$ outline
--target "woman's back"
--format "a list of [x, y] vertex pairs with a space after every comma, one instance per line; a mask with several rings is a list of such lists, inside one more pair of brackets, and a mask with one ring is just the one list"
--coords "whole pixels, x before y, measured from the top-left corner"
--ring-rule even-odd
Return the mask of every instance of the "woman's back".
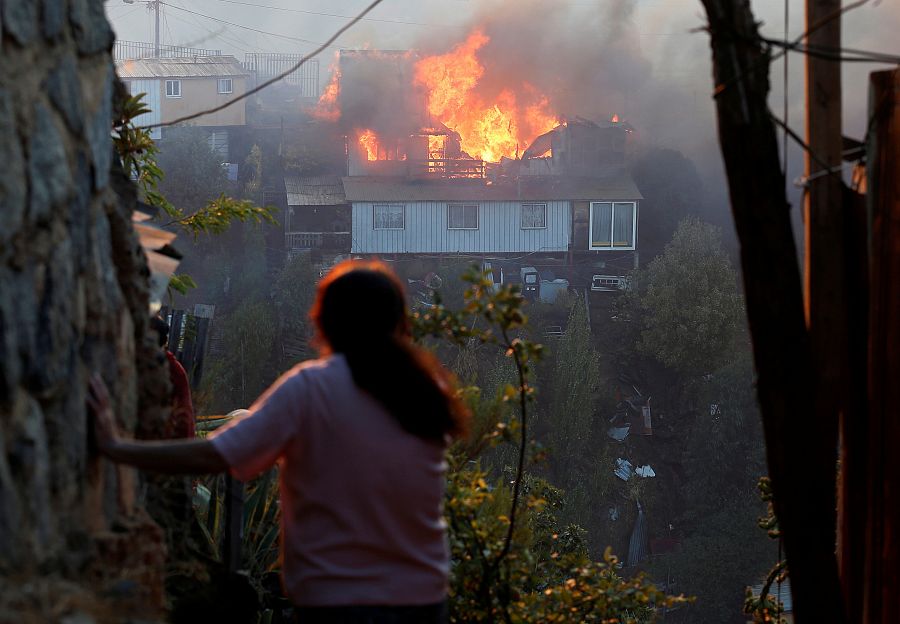
[[301, 365], [289, 372], [251, 408], [253, 415], [219, 431], [211, 440], [239, 478], [248, 479], [280, 457], [285, 587], [294, 604], [306, 606], [357, 605], [412, 605], [437, 603], [445, 597], [449, 562], [441, 509], [445, 470], [443, 445], [408, 433], [376, 399], [356, 386], [344, 355], [337, 354]]

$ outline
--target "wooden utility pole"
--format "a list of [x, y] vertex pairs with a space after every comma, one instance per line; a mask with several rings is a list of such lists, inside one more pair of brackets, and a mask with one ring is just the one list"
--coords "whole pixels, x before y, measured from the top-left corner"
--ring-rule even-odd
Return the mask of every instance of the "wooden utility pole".
[[709, 20], [719, 137], [727, 174], [733, 215], [741, 247], [741, 262], [757, 379], [757, 393], [766, 441], [768, 465], [774, 492], [774, 503], [791, 572], [794, 612], [798, 622], [826, 622], [840, 624], [845, 621], [835, 553], [835, 483], [836, 423], [822, 423], [813, 403], [817, 394], [816, 376], [804, 311], [803, 288], [778, 150], [778, 142], [768, 103], [768, 51], [763, 45], [748, 2], [733, 0], [702, 0]]
[[[837, 459], [840, 415], [846, 416], [848, 377], [848, 294], [845, 278], [849, 245], [841, 170], [842, 163], [841, 102], [841, 65], [839, 61], [820, 58], [806, 54], [806, 135], [809, 148], [805, 154], [806, 190], [804, 209], [805, 242], [804, 251], [804, 302], [815, 378], [813, 402], [816, 426], [809, 433], [816, 440], [809, 448], [817, 454], [816, 463], [820, 466]], [[839, 50], [841, 45], [841, 0], [806, 0], [806, 43], [809, 48]], [[820, 497], [834, 497], [837, 485], [832, 475], [821, 474], [809, 485], [820, 490]], [[844, 540], [838, 547], [838, 564], [842, 572], [851, 568], [850, 541]], [[818, 525], [820, 541], [837, 534], [838, 519]], [[852, 601], [848, 585], [842, 585], [845, 603]], [[841, 514], [842, 535], [846, 518]]]
[[868, 147], [867, 200], [870, 231], [869, 366], [868, 486], [866, 512], [865, 574], [862, 584], [865, 592], [862, 621], [868, 624], [892, 624], [900, 621], [900, 472], [900, 454], [896, 448], [900, 438], [900, 302], [900, 69], [872, 73], [870, 85], [869, 116], [873, 123]]

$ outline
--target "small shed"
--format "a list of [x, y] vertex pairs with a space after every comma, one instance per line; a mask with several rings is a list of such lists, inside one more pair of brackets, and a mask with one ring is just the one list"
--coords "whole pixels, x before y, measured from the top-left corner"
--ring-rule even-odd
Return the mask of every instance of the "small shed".
[[307, 249], [325, 249], [333, 251], [350, 252], [351, 208], [345, 197], [343, 184], [340, 177], [330, 176], [312, 176], [310, 177], [286, 177], [284, 182], [287, 200], [287, 209], [284, 216], [285, 248], [290, 252]]

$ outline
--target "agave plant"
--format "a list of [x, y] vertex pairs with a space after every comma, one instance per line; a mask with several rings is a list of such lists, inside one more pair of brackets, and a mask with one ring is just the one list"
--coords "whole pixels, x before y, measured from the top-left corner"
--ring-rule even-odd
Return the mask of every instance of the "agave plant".
[[[241, 527], [242, 543], [239, 569], [247, 573], [253, 579], [260, 579], [267, 573], [277, 569], [279, 549], [278, 542], [280, 523], [280, 511], [278, 485], [278, 467], [243, 485], [244, 500], [242, 508]], [[210, 549], [220, 560], [224, 559], [224, 541], [227, 534], [225, 516], [226, 477], [222, 475], [212, 475], [200, 480], [195, 486], [193, 502], [198, 523], [207, 539]], [[199, 435], [204, 435], [229, 421], [233, 416], [202, 417], [198, 419], [197, 430]]]

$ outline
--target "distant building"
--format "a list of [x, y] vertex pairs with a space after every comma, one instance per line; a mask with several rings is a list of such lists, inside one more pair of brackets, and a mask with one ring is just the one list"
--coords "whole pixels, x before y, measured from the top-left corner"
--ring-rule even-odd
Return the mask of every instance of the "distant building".
[[[503, 126], [454, 124], [487, 142], [467, 144], [461, 132], [437, 119], [427, 104], [432, 96], [417, 76], [417, 57], [414, 52], [393, 50], [342, 51], [338, 66], [315, 111], [321, 123], [332, 123], [345, 138], [346, 175], [330, 185], [335, 204], [350, 207], [350, 230], [335, 253], [396, 259], [415, 257], [453, 256], [491, 267], [500, 283], [514, 283], [526, 273], [543, 285], [567, 280], [573, 288], [602, 292], [620, 292], [626, 288], [628, 272], [638, 267], [640, 191], [626, 170], [626, 153], [634, 128], [615, 117], [611, 121], [547, 118], [539, 127], [550, 128], [516, 150], [499, 138], [507, 137]], [[287, 250], [322, 247], [329, 226], [308, 221], [302, 232], [296, 223], [286, 230]], [[294, 215], [307, 218], [318, 213], [305, 198], [292, 205]], [[296, 181], [287, 179], [287, 194]]]
[[621, 174], [609, 177], [530, 176], [490, 183], [485, 179], [423, 180], [371, 177], [346, 177], [343, 181], [347, 201], [352, 204], [352, 254], [515, 254], [528, 253], [555, 256], [561, 259], [569, 255], [606, 251], [634, 251], [636, 247], [638, 205], [641, 195], [629, 177]]
[[[152, 111], [136, 121], [140, 124], [168, 123], [182, 117], [203, 111], [225, 103], [246, 92], [249, 73], [234, 56], [207, 56], [202, 57], [150, 58], [116, 60], [116, 72], [132, 94], [145, 93], [144, 101]], [[217, 112], [204, 115], [185, 123], [210, 129], [210, 145], [222, 154], [224, 160], [228, 160], [228, 129], [246, 125], [246, 100], [241, 100]], [[154, 132], [154, 139], [163, 138], [164, 133]]]
[[341, 253], [349, 253], [351, 236], [350, 231], [351, 209], [345, 198], [344, 188], [340, 177], [332, 176], [315, 176], [311, 177], [285, 177], [285, 187], [287, 208], [282, 219], [285, 233], [285, 249], [290, 256], [306, 250], [320, 250], [324, 252]]

